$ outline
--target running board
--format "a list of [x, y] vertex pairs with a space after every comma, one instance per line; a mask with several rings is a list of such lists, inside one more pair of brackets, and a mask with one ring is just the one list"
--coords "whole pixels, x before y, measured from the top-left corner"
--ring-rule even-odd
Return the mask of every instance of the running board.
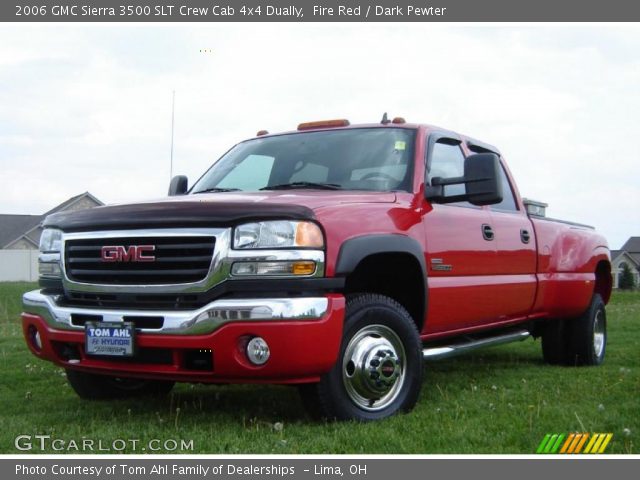
[[480, 348], [525, 340], [531, 336], [530, 332], [526, 330], [519, 330], [517, 331], [486, 338], [464, 341], [449, 345], [427, 348], [423, 348], [423, 360], [437, 360], [456, 356]]

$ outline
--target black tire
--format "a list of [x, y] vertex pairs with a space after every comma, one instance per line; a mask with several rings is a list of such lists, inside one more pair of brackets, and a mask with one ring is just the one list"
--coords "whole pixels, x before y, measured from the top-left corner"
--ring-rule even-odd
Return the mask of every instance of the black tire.
[[358, 294], [347, 299], [343, 337], [338, 359], [331, 371], [324, 375], [319, 383], [304, 385], [299, 388], [304, 405], [312, 416], [334, 420], [353, 420], [366, 421], [382, 419], [397, 413], [411, 410], [417, 401], [421, 389], [423, 366], [421, 340], [414, 321], [404, 307], [390, 298], [376, 294]]
[[544, 362], [553, 365], [567, 365], [570, 359], [569, 342], [569, 338], [567, 324], [567, 320], [557, 319], [554, 319], [546, 321], [542, 328], [541, 342]]
[[317, 382], [312, 384], [304, 384], [298, 385], [298, 391], [303, 406], [308, 415], [314, 420], [321, 420], [326, 418], [318, 400], [318, 395]]
[[606, 315], [605, 304], [602, 298], [599, 294], [594, 294], [589, 307], [580, 317], [573, 320], [569, 323], [569, 350], [570, 354], [569, 361], [570, 365], [583, 366], [596, 366], [602, 364], [605, 356], [607, 339], [606, 326]]
[[606, 330], [606, 314], [604, 302], [599, 294], [594, 294], [588, 309], [579, 318], [560, 320], [548, 320], [543, 327], [542, 334], [542, 348], [544, 361], [553, 365], [585, 366], [600, 365], [604, 360], [607, 339]]
[[69, 369], [65, 372], [70, 385], [80, 398], [92, 400], [118, 399], [145, 396], [163, 396], [168, 394], [174, 386], [174, 382], [168, 381], [147, 380], [123, 378], [104, 375], [92, 374]]

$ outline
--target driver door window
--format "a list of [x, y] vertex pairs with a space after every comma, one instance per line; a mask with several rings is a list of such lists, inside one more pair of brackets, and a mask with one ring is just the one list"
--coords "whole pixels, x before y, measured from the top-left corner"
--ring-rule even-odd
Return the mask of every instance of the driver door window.
[[[427, 333], [433, 333], [471, 327], [496, 321], [501, 313], [500, 302], [491, 301], [499, 291], [497, 282], [489, 281], [494, 272], [496, 257], [495, 242], [485, 240], [482, 233], [484, 225], [490, 224], [489, 211], [466, 202], [446, 204], [432, 203], [423, 217], [423, 222], [427, 246], [426, 259], [429, 270], [429, 292]], [[465, 157], [456, 139], [440, 138], [430, 149], [428, 161], [428, 181], [435, 177], [451, 178], [463, 176]], [[454, 195], [466, 193], [464, 185], [445, 186], [445, 195]], [[451, 305], [473, 305], [473, 308], [451, 308]], [[453, 207], [468, 206], [474, 208], [451, 208]]]
[[[431, 154], [431, 161], [429, 167], [429, 180], [435, 177], [449, 178], [452, 177], [460, 177], [464, 175], [464, 165], [465, 157], [459, 145], [439, 141], [434, 144]], [[462, 195], [466, 193], [464, 184], [448, 185], [444, 187], [445, 196]], [[465, 206], [473, 207], [469, 202], [458, 202], [450, 205]]]

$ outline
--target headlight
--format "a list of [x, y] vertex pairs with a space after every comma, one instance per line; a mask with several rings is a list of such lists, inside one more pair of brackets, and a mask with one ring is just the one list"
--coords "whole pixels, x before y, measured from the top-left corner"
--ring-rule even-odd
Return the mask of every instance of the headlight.
[[40, 277], [53, 278], [61, 278], [61, 273], [60, 262], [61, 256], [62, 232], [56, 229], [44, 229], [41, 235], [40, 242], [39, 269], [39, 273]]
[[41, 236], [40, 241], [40, 253], [59, 253], [60, 251], [62, 239], [62, 231], [55, 229], [44, 229]]
[[295, 248], [322, 248], [324, 244], [323, 234], [319, 227], [315, 223], [303, 221], [267, 221], [243, 224], [234, 229], [234, 249], [241, 249]]

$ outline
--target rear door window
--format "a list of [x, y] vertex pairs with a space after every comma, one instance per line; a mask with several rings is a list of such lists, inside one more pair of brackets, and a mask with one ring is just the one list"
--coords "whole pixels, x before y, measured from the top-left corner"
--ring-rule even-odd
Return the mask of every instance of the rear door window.
[[503, 166], [501, 164], [500, 169], [500, 180], [502, 188], [503, 196], [502, 202], [489, 206], [492, 210], [504, 212], [514, 212], [518, 211], [517, 204], [513, 192], [512, 188]]

